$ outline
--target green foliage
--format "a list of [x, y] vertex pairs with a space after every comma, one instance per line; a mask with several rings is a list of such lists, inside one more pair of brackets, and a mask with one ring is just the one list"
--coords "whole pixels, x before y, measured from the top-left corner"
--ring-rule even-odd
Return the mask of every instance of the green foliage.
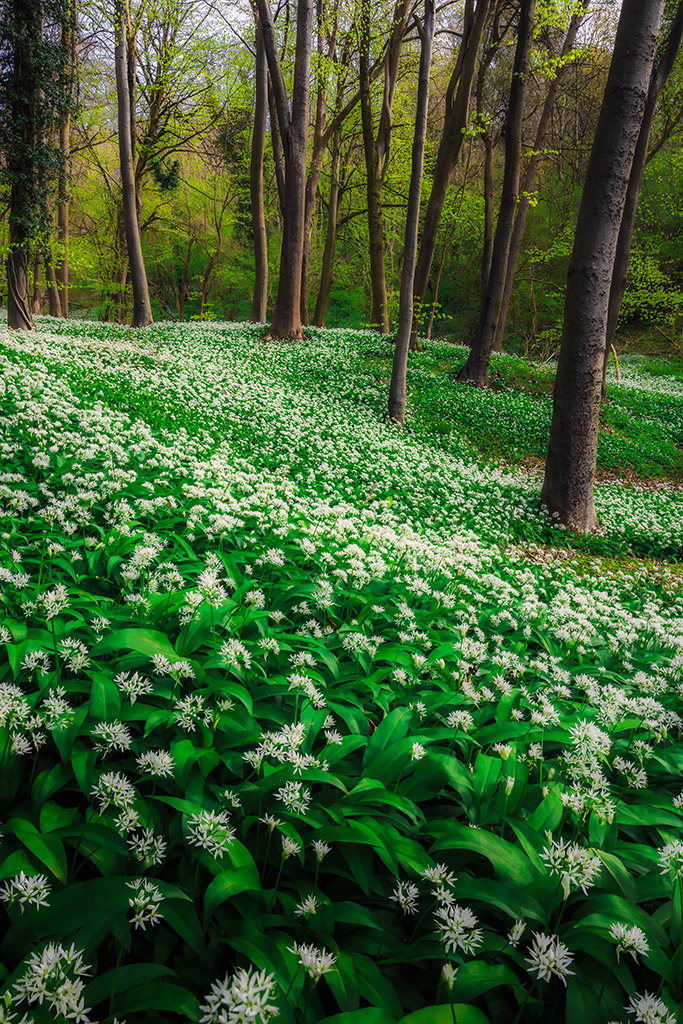
[[[314, 340], [290, 347], [261, 344], [257, 327], [221, 325], [156, 326], [143, 334], [101, 325], [47, 320], [35, 338], [2, 337], [3, 392], [0, 563], [0, 916], [0, 991], [36, 1020], [213, 1021], [230, 1008], [236, 1020], [355, 1024], [475, 1024], [618, 1020], [646, 999], [675, 1015], [682, 1010], [680, 704], [683, 597], [643, 579], [585, 581], [522, 558], [516, 545], [527, 526], [548, 530], [529, 482], [462, 461], [427, 431], [401, 434], [380, 419], [384, 382], [373, 379], [374, 334], [314, 331]], [[656, 499], [619, 493], [610, 515], [623, 531], [634, 509], [662, 549], [675, 538]], [[239, 1008], [239, 985], [251, 991], [251, 1014]], [[530, 369], [527, 379], [541, 392], [544, 372]], [[660, 379], [655, 392], [676, 390]]]

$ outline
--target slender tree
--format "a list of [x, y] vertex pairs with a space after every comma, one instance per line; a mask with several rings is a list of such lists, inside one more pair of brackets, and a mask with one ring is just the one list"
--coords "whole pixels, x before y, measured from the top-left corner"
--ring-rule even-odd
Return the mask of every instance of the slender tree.
[[486, 287], [483, 293], [478, 326], [467, 361], [460, 373], [459, 380], [482, 386], [487, 386], [490, 358], [495, 346], [497, 325], [503, 298], [510, 247], [520, 187], [524, 101], [537, 0], [522, 0], [505, 129], [505, 160], [501, 200], [491, 256], [491, 264]]
[[59, 145], [61, 158], [59, 172], [57, 202], [57, 219], [59, 250], [59, 256], [55, 270], [62, 316], [69, 317], [69, 257], [70, 211], [69, 183], [71, 160], [71, 121], [76, 102], [77, 32], [77, 15], [76, 0], [72, 0], [67, 6], [67, 18], [62, 27], [60, 42], [62, 48], [64, 64], [67, 70], [66, 87], [69, 101], [63, 105], [59, 123]]
[[605, 392], [605, 380], [608, 361], [626, 288], [630, 255], [636, 220], [637, 207], [645, 169], [648, 161], [650, 137], [657, 104], [680, 50], [683, 37], [683, 2], [679, 2], [663, 46], [658, 54], [652, 73], [641, 127], [630, 176], [618, 241], [610, 292], [603, 377], [603, 397]]
[[133, 294], [133, 308], [132, 327], [147, 327], [153, 322], [145, 267], [141, 244], [138, 215], [133, 152], [133, 136], [131, 128], [132, 107], [128, 71], [129, 66], [128, 55], [129, 23], [128, 0], [115, 0], [115, 65], [118, 111], [118, 134], [121, 175], [121, 197], [126, 246]]
[[571, 17], [560, 49], [557, 69], [550, 80], [537, 125], [532, 151], [528, 160], [520, 191], [508, 256], [505, 283], [501, 305], [497, 320], [494, 350], [501, 351], [507, 318], [518, 264], [521, 252], [528, 214], [538, 175], [545, 158], [544, 149], [552, 115], [561, 85], [570, 64], [569, 58], [574, 48], [579, 30], [585, 18], [591, 0], [581, 0], [580, 6]]
[[284, 77], [277, 50], [273, 17], [268, 0], [256, 0], [272, 87], [279, 131], [284, 155], [284, 188], [283, 229], [277, 294], [274, 312], [268, 335], [272, 340], [303, 338], [301, 318], [301, 286], [304, 240], [306, 170], [313, 14], [313, 0], [299, 0], [297, 8], [297, 24], [291, 111]]
[[568, 528], [589, 532], [598, 526], [593, 494], [596, 465], [600, 407], [610, 290], [617, 246], [631, 170], [645, 110], [666, 0], [623, 0], [611, 64], [595, 137], [590, 156], [567, 278], [563, 331], [555, 385], [552, 421], [541, 502]]
[[482, 36], [495, 0], [475, 0], [466, 0], [462, 37], [457, 59], [448, 84], [445, 99], [445, 116], [432, 176], [432, 185], [426, 209], [415, 274], [414, 289], [415, 310], [419, 311], [425, 300], [437, 241], [439, 224], [446, 196], [450, 176], [459, 158], [469, 118], [470, 100], [477, 67]]
[[409, 0], [398, 0], [393, 11], [391, 29], [386, 48], [384, 62], [385, 72], [381, 111], [376, 135], [372, 111], [370, 46], [371, 36], [371, 0], [362, 0], [359, 33], [360, 40], [359, 63], [360, 100], [363, 141], [366, 170], [371, 300], [370, 324], [382, 333], [389, 332], [389, 316], [384, 249], [384, 221], [382, 209], [382, 187], [386, 174], [391, 147], [392, 111], [403, 40], [410, 11]]
[[405, 230], [404, 252], [400, 292], [398, 333], [395, 345], [388, 405], [389, 418], [401, 426], [405, 425], [406, 399], [406, 377], [408, 356], [413, 319], [413, 286], [415, 267], [427, 121], [430, 72], [434, 31], [434, 0], [425, 0], [424, 23], [416, 22], [421, 41], [421, 50], [416, 105], [415, 124], [412, 149], [411, 172]]
[[254, 8], [256, 28], [255, 99], [250, 164], [250, 188], [252, 229], [254, 240], [254, 255], [255, 277], [251, 311], [251, 321], [257, 323], [265, 323], [267, 311], [268, 279], [268, 258], [263, 179], [268, 100], [268, 71], [263, 38], [258, 19], [258, 11]]

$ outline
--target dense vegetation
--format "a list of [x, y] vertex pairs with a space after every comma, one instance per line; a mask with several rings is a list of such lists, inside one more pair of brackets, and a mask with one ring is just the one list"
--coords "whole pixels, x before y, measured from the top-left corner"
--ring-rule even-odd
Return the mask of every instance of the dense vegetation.
[[495, 390], [486, 394], [451, 384], [465, 351], [433, 342], [411, 362], [414, 420], [407, 432], [384, 423], [389, 344], [368, 331], [316, 331], [296, 346], [258, 342], [259, 327], [226, 324], [160, 325], [138, 334], [118, 326], [45, 319], [36, 334], [2, 333], [0, 719], [0, 991], [0, 1021], [265, 1021], [276, 1013], [285, 1021], [347, 1024], [608, 1021], [674, 1022], [683, 1010], [683, 870], [680, 709], [683, 674], [683, 605], [677, 563], [681, 547], [683, 389], [678, 365], [636, 356], [622, 362], [622, 383], [611, 380], [600, 444], [599, 535], [577, 539], [537, 508], [541, 479], [534, 464], [549, 417], [549, 369], [505, 356], [493, 363]]

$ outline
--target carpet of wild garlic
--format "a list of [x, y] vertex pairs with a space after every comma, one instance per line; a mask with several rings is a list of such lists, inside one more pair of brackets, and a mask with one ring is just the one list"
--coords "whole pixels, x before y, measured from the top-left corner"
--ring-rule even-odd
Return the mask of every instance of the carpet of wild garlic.
[[[264, 1022], [277, 1015], [284, 1024], [424, 1024], [672, 1022], [683, 1013], [683, 768], [683, 594], [640, 575], [593, 578], [524, 558], [535, 542], [562, 544], [563, 533], [537, 511], [539, 476], [478, 465], [466, 440], [418, 426], [402, 435], [382, 421], [385, 386], [371, 370], [378, 338], [361, 332], [316, 332], [305, 345], [268, 345], [248, 325], [159, 325], [142, 334], [111, 326], [45, 320], [30, 338], [0, 330], [0, 603], [0, 1022]], [[683, 547], [683, 499], [676, 489], [641, 490], [609, 484], [597, 494], [605, 549], [675, 561]], [[683, 400], [679, 383], [641, 375], [635, 367], [625, 385]], [[507, 393], [486, 399], [525, 419]], [[482, 397], [461, 388], [463, 404]]]

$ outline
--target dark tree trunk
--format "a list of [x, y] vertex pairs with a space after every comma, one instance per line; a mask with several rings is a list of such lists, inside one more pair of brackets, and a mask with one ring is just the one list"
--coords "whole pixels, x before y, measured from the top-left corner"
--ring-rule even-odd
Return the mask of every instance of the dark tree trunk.
[[[535, 189], [538, 172], [544, 159], [543, 149], [558, 91], [568, 66], [566, 60], [562, 60], [554, 77], [550, 82], [537, 127], [532, 153], [528, 162], [521, 189], [510, 246], [504, 291], [496, 331], [494, 350], [501, 351], [506, 323], [529, 210], [531, 197]], [[571, 18], [560, 52], [560, 58], [567, 58], [574, 46], [577, 34], [586, 14], [591, 0], [583, 0], [581, 10]]]
[[252, 227], [254, 239], [254, 262], [255, 276], [251, 312], [251, 321], [257, 323], [266, 323], [268, 287], [268, 255], [264, 200], [263, 174], [268, 102], [268, 73], [262, 34], [258, 21], [258, 15], [255, 10], [256, 22], [255, 103], [250, 165], [250, 187]]
[[285, 84], [276, 48], [273, 19], [268, 0], [257, 0], [259, 14], [285, 160], [285, 187], [283, 217], [283, 232], [276, 303], [268, 335], [272, 339], [299, 339], [303, 337], [301, 318], [301, 283], [304, 237], [306, 168], [310, 82], [313, 0], [299, 0], [297, 11], [297, 27], [291, 116]]
[[630, 175], [645, 110], [665, 0], [623, 0], [607, 84], [589, 162], [579, 213], [573, 250], [568, 270], [563, 331], [554, 392], [553, 414], [541, 501], [566, 527], [581, 531], [593, 531], [597, 525], [593, 494], [596, 464], [602, 381], [610, 290], [616, 250]]
[[413, 287], [416, 256], [427, 120], [430, 71], [434, 30], [434, 0], [425, 0], [424, 25], [418, 26], [421, 40], [421, 50], [416, 104], [415, 125], [411, 162], [411, 173], [405, 231], [404, 253], [400, 291], [398, 332], [394, 352], [388, 403], [389, 419], [401, 426], [405, 426], [406, 398], [406, 381], [408, 354], [413, 321]]
[[[481, 138], [484, 149], [484, 236], [481, 267], [482, 289], [486, 287], [490, 275], [495, 225], [494, 198], [494, 151], [493, 140], [488, 128], [484, 127]], [[481, 66], [476, 95], [477, 113], [482, 125], [484, 114], [483, 92], [484, 84], [484, 67]]]
[[122, 203], [126, 245], [133, 295], [133, 310], [132, 327], [148, 327], [153, 321], [147, 279], [141, 245], [138, 215], [133, 156], [133, 138], [131, 128], [132, 108], [128, 77], [127, 43], [129, 19], [126, 0], [115, 0], [116, 26], [115, 64], [118, 108], [118, 131], [122, 186]]
[[389, 315], [384, 250], [385, 243], [382, 204], [382, 189], [391, 147], [392, 118], [393, 100], [398, 73], [400, 56], [409, 10], [407, 0], [398, 0], [393, 12], [391, 33], [384, 58], [384, 85], [380, 118], [376, 137], [372, 118], [370, 51], [370, 0], [363, 0], [360, 19], [359, 83], [363, 142], [366, 170], [371, 302], [370, 325], [382, 333], [389, 332]]
[[637, 207], [645, 169], [648, 161], [649, 141], [657, 103], [679, 53], [683, 36], [683, 1], [678, 7], [665, 44], [663, 54], [659, 55], [651, 77], [644, 115], [632, 166], [618, 240], [610, 292], [603, 375], [602, 396], [606, 395], [606, 372], [626, 288], [631, 249], [636, 220]]
[[278, 201], [281, 214], [284, 214], [285, 202], [285, 166], [275, 101], [272, 86], [269, 79], [268, 84], [268, 100], [271, 140], [275, 177], [278, 194]]
[[40, 254], [36, 254], [33, 265], [33, 285], [31, 309], [34, 316], [41, 315], [43, 304], [43, 298], [40, 280], [41, 274], [41, 259]]
[[62, 317], [62, 312], [61, 303], [52, 255], [48, 250], [45, 255], [45, 264], [47, 291], [49, 306], [49, 312], [51, 317]]
[[6, 262], [8, 301], [8, 328], [20, 330], [34, 330], [29, 292], [28, 255], [30, 239], [30, 216], [34, 170], [25, 166], [26, 154], [30, 153], [36, 142], [32, 105], [36, 102], [34, 84], [35, 78], [32, 56], [36, 51], [42, 35], [42, 13], [38, 4], [27, 6], [24, 0], [13, 0], [13, 20], [18, 29], [14, 38], [11, 77], [12, 104], [11, 115], [21, 137], [20, 146], [13, 146], [6, 156], [10, 182], [8, 229], [9, 252]]
[[524, 101], [536, 6], [536, 0], [522, 0], [517, 40], [505, 127], [505, 163], [501, 198], [491, 260], [491, 267], [486, 288], [482, 296], [479, 323], [468, 359], [459, 376], [459, 380], [473, 383], [481, 387], [487, 385], [490, 359], [495, 346], [497, 324], [502, 302], [510, 246], [519, 192], [522, 150], [522, 133]]
[[491, 0], [477, 0], [475, 11], [473, 0], [467, 0], [463, 36], [456, 65], [451, 76], [446, 96], [445, 120], [432, 176], [432, 186], [426, 209], [416, 268], [414, 286], [414, 302], [416, 311], [423, 305], [427, 290], [437, 239], [439, 224], [450, 177], [459, 157], [468, 122], [471, 95], [482, 36], [491, 6]]
[[59, 145], [61, 158], [58, 183], [57, 212], [58, 239], [60, 247], [56, 270], [56, 277], [60, 293], [61, 313], [66, 319], [69, 315], [69, 252], [70, 218], [69, 175], [71, 156], [70, 136], [71, 132], [71, 105], [75, 99], [76, 77], [76, 12], [74, 3], [71, 22], [67, 28], [63, 28], [61, 43], [64, 54], [65, 63], [69, 68], [69, 81], [70, 101], [62, 112], [59, 127]]
[[325, 247], [323, 256], [320, 283], [313, 319], [313, 324], [320, 327], [325, 327], [328, 316], [333, 279], [333, 270], [338, 230], [340, 193], [341, 131], [339, 128], [333, 138], [331, 156], [331, 174]]

